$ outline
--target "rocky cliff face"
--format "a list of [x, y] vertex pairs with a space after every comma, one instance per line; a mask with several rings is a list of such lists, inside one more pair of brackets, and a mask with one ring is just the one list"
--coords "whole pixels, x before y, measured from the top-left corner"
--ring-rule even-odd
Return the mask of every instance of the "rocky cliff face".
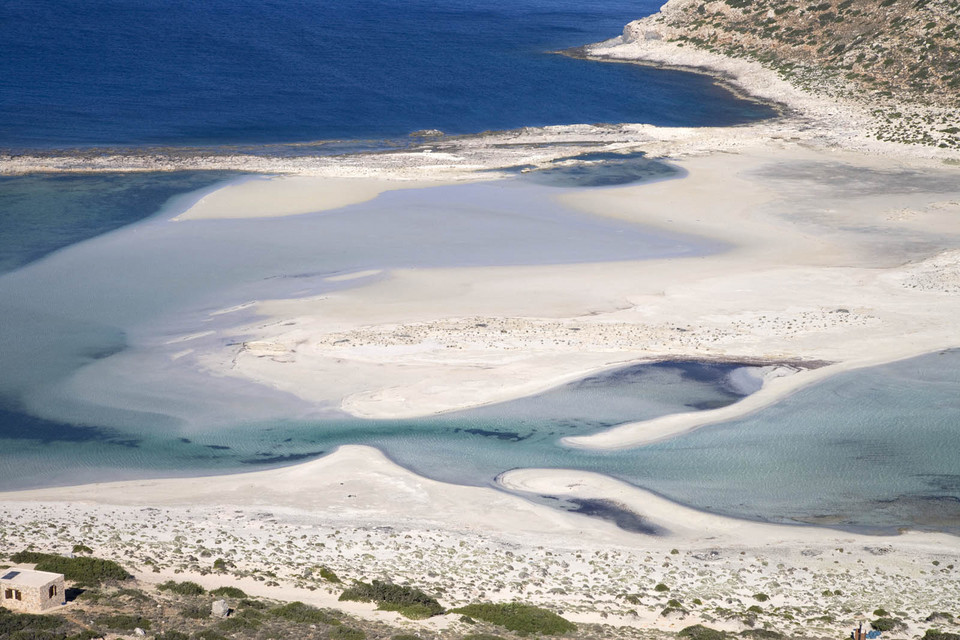
[[960, 0], [671, 0], [654, 16], [627, 25], [623, 39], [660, 38], [734, 56], [750, 57], [777, 71], [793, 83], [811, 91], [870, 101], [879, 122], [876, 132], [877, 138], [960, 148], [960, 28]]

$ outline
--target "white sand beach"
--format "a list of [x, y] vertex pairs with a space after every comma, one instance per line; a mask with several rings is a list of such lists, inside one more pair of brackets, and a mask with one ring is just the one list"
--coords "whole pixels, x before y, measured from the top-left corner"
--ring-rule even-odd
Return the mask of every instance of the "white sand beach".
[[[374, 449], [350, 446], [320, 460], [282, 469], [213, 478], [124, 482], [0, 494], [4, 547], [18, 549], [28, 545], [63, 553], [79, 542], [91, 547], [98, 556], [117, 559], [147, 582], [191, 579], [209, 587], [235, 584], [251, 594], [343, 609], [361, 617], [390, 621], [414, 629], [459, 628], [458, 615], [413, 622], [365, 604], [336, 602], [338, 590], [308, 571], [325, 565], [344, 579], [384, 579], [413, 584], [435, 593], [449, 606], [482, 600], [531, 602], [559, 610], [570, 620], [621, 627], [675, 630], [699, 622], [731, 631], [774, 624], [780, 631], [828, 635], [840, 632], [881, 605], [902, 613], [913, 632], [932, 611], [949, 611], [960, 596], [953, 566], [960, 564], [956, 538], [945, 534], [921, 533], [875, 537], [808, 526], [791, 527], [739, 521], [694, 511], [604, 476], [574, 471], [524, 470], [505, 474], [502, 485], [513, 490], [567, 497], [605, 500], [641, 516], [658, 534], [629, 533], [606, 521], [535, 504], [491, 488], [460, 487], [427, 480], [393, 465]], [[671, 599], [682, 601], [684, 611], [661, 615]], [[220, 557], [230, 563], [227, 573], [212, 572], [212, 563]], [[770, 597], [762, 604], [754, 596], [760, 592]], [[669, 591], [656, 591], [657, 583], [667, 584]], [[759, 603], [761, 613], [746, 610]]]
[[807, 369], [772, 379], [763, 391], [731, 408], [662, 419], [640, 438], [632, 427], [575, 441], [578, 446], [626, 446], [755, 410], [800, 387], [835, 373], [957, 346], [960, 334], [951, 319], [957, 314], [958, 248], [960, 244], [960, 175], [954, 167], [925, 160], [906, 160], [769, 142], [740, 150], [674, 159], [687, 176], [655, 183], [557, 192], [560, 203], [588, 213], [716, 240], [731, 248], [708, 256], [547, 266], [393, 270], [373, 283], [312, 298], [260, 302], [255, 309], [266, 318], [223, 338], [237, 345], [199, 358], [211, 371], [271, 386], [315, 403], [332, 403], [358, 416], [385, 418], [425, 415], [532, 394], [600, 369], [643, 360], [694, 358], [812, 363]]

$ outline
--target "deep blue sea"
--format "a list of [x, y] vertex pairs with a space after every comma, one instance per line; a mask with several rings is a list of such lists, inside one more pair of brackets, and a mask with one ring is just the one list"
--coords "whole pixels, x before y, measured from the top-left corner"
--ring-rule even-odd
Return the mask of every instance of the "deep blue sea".
[[0, 149], [119, 145], [206, 145], [400, 137], [424, 128], [459, 134], [520, 127], [576, 123], [625, 122], [696, 126], [739, 123], [772, 115], [771, 108], [738, 99], [705, 76], [626, 65], [583, 61], [548, 53], [615, 37], [627, 22], [658, 10], [657, 0], [493, 0], [481, 3], [465, 0], [189, 0], [64, 2], [57, 0], [5, 0], [0, 5]]

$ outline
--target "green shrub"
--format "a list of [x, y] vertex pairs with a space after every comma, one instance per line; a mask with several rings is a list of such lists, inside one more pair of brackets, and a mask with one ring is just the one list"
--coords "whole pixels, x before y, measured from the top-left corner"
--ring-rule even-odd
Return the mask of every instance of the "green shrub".
[[245, 592], [238, 588], [229, 586], [220, 587], [209, 592], [211, 595], [219, 597], [240, 598], [246, 598]]
[[112, 561], [89, 557], [68, 558], [63, 556], [26, 551], [21, 551], [10, 557], [13, 561], [19, 563], [35, 563], [37, 570], [64, 574], [65, 580], [69, 580], [80, 586], [98, 586], [107, 580], [116, 580], [120, 581], [130, 579], [132, 576], [118, 564]]
[[234, 615], [223, 621], [217, 625], [217, 630], [229, 634], [246, 631], [254, 630], [262, 626], [262, 619], [254, 618], [238, 615]]
[[195, 596], [202, 595], [206, 593], [205, 589], [200, 585], [191, 581], [177, 582], [171, 580], [157, 585], [157, 589], [161, 591], [168, 591], [179, 595], [188, 596]]
[[519, 603], [486, 603], [469, 605], [451, 611], [497, 625], [522, 635], [533, 633], [548, 635], [557, 635], [576, 630], [576, 625], [548, 610], [533, 606]]
[[768, 629], [750, 629], [740, 633], [741, 636], [749, 638], [753, 638], [759, 640], [780, 640], [785, 637], [782, 633]]
[[890, 615], [889, 614], [885, 609], [881, 608], [877, 608], [873, 613], [875, 616], [880, 617], [887, 617]]
[[391, 640], [422, 640], [419, 636], [411, 634], [399, 634], [392, 637]]
[[213, 563], [213, 569], [218, 572], [225, 572], [227, 569], [227, 564], [225, 560], [221, 558], [216, 558]]
[[890, 631], [901, 625], [900, 621], [896, 619], [887, 617], [882, 617], [874, 620], [870, 623], [872, 628], [881, 632]]
[[940, 620], [949, 622], [953, 622], [954, 617], [951, 613], [947, 612], [933, 612], [925, 618], [925, 622], [934, 622]]
[[759, 605], [753, 605], [749, 607], [748, 607], [747, 611], [753, 613], [762, 614], [763, 610], [762, 609]]
[[340, 620], [321, 610], [315, 607], [297, 601], [269, 610], [270, 615], [283, 618], [297, 623], [308, 624], [323, 624], [337, 626], [341, 624]]
[[155, 640], [189, 640], [189, 636], [182, 632], [174, 630], [169, 630], [155, 636]]
[[344, 626], [338, 626], [330, 631], [329, 636], [330, 640], [366, 640], [366, 634], [361, 630]]
[[692, 626], [687, 627], [681, 630], [678, 635], [682, 637], [686, 637], [692, 640], [723, 640], [727, 637], [724, 632], [701, 625], [697, 624]]
[[121, 614], [107, 615], [101, 616], [96, 619], [96, 623], [112, 630], [132, 631], [137, 627], [148, 631], [151, 627], [151, 621], [140, 616]]
[[195, 634], [194, 637], [195, 640], [228, 640], [225, 636], [211, 629], [205, 629]]
[[760, 602], [765, 602], [769, 600], [770, 599], [768, 595], [764, 593], [757, 593], [752, 597], [756, 600]]
[[444, 613], [444, 609], [436, 599], [415, 588], [402, 586], [374, 580], [371, 584], [356, 582], [354, 586], [343, 591], [339, 598], [340, 601], [376, 602], [381, 610], [396, 611], [411, 619], [421, 619]]
[[476, 634], [471, 634], [464, 636], [463, 640], [506, 640], [500, 636], [492, 634], [482, 633]]
[[960, 634], [944, 632], [936, 629], [928, 629], [924, 635], [922, 640], [960, 640]]
[[341, 579], [331, 570], [324, 566], [318, 567], [318, 572], [321, 578], [329, 582], [336, 583], [342, 583]]
[[93, 550], [89, 547], [85, 545], [81, 544], [75, 544], [72, 549], [72, 553], [76, 554], [80, 553], [84, 553], [88, 554], [93, 553]]
[[209, 606], [204, 604], [194, 604], [196, 605], [191, 605], [184, 608], [180, 611], [180, 615], [186, 618], [193, 619], [205, 619], [211, 616], [211, 610]]
[[70, 624], [67, 620], [58, 616], [46, 615], [36, 615], [15, 613], [0, 606], [0, 638], [22, 637], [27, 638], [44, 638], [59, 633], [61, 638], [66, 638], [65, 628]]
[[257, 629], [263, 624], [264, 615], [257, 610], [253, 609], [242, 609], [233, 613], [228, 619], [224, 620], [217, 625], [217, 630], [230, 634]]
[[671, 591], [669, 587], [663, 583], [658, 583], [654, 588], [655, 591], [660, 592], [666, 592]]

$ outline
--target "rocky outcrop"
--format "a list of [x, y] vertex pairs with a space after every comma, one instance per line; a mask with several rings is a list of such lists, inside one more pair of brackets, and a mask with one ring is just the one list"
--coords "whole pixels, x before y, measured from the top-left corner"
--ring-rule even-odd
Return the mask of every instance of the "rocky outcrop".
[[664, 40], [732, 56], [750, 58], [778, 72], [797, 87], [817, 93], [870, 102], [877, 120], [874, 133], [879, 139], [928, 144], [948, 148], [960, 147], [960, 0], [712, 0], [671, 0], [655, 15], [629, 24], [624, 30], [623, 41]]

